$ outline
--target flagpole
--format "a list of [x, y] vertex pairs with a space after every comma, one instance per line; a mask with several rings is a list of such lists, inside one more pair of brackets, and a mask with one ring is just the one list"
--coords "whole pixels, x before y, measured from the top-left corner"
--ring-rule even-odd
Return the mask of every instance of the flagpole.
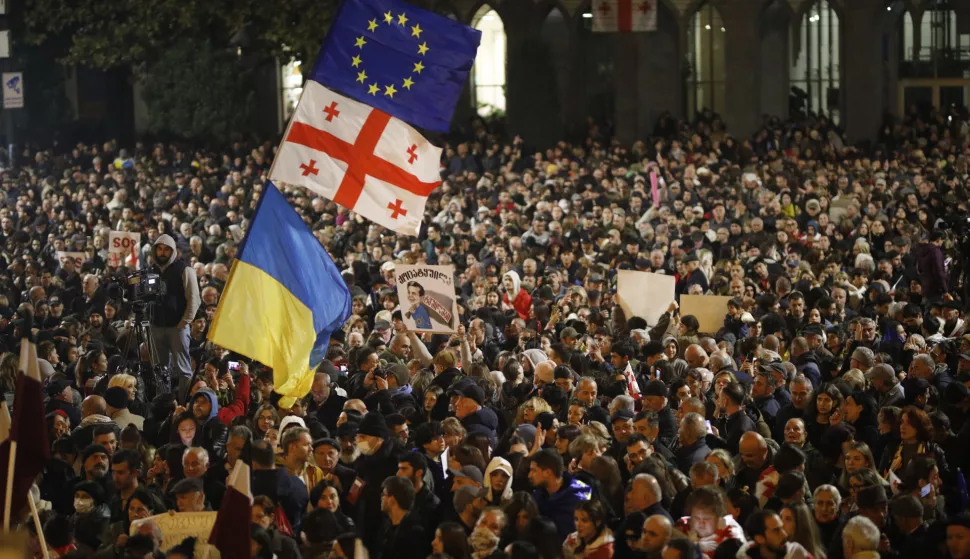
[[17, 440], [10, 439], [9, 456], [4, 507], [4, 512], [3, 533], [9, 533], [10, 529], [10, 522], [12, 502], [12, 496], [16, 458]]
[[50, 559], [50, 553], [46, 543], [46, 540], [40, 520], [38, 510], [35, 502], [30, 492], [28, 492], [27, 496], [32, 516], [33, 516], [35, 527], [44, 559]]

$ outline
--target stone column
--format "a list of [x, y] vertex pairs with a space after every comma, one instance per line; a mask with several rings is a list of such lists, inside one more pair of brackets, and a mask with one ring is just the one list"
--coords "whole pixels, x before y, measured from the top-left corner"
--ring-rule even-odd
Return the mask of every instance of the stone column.
[[842, 81], [843, 103], [842, 124], [850, 141], [856, 142], [875, 139], [878, 134], [883, 108], [883, 87], [882, 36], [881, 31], [885, 9], [884, 0], [845, 0], [843, 4], [840, 28], [842, 35]]

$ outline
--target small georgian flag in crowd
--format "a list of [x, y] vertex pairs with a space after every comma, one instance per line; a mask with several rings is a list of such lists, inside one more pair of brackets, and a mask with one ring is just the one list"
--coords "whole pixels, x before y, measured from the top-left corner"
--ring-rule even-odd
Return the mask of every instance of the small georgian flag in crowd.
[[592, 31], [597, 32], [630, 32], [653, 31], [657, 30], [657, 0], [593, 0], [591, 7], [593, 18]]

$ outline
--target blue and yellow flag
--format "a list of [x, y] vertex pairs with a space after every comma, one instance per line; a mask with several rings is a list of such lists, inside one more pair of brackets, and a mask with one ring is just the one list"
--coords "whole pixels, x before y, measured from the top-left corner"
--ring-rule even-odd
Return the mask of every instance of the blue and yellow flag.
[[343, 0], [333, 21], [314, 68], [309, 78], [413, 125], [432, 130], [447, 131], [456, 102], [466, 84], [481, 38], [481, 32], [443, 16], [416, 7], [401, 0]]
[[288, 407], [311, 390], [314, 370], [324, 358], [331, 333], [342, 326], [350, 314], [351, 295], [332, 259], [301, 218], [271, 182], [267, 182], [245, 240], [231, 268], [230, 275], [208, 335], [209, 341], [273, 368], [275, 391], [282, 395], [281, 406]]

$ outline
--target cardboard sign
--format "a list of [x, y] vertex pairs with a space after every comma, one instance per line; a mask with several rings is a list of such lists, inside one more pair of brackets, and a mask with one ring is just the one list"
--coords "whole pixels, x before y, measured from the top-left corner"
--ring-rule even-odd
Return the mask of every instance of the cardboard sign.
[[675, 301], [675, 292], [676, 282], [674, 276], [631, 270], [618, 270], [617, 275], [617, 301], [626, 315], [627, 319], [637, 316], [645, 319], [650, 326], [655, 326], [672, 301]]
[[455, 266], [409, 265], [397, 264], [396, 269], [396, 277], [400, 306], [405, 324], [409, 330], [417, 332], [456, 333], [458, 324], [458, 312], [456, 292], [454, 284]]
[[127, 266], [134, 269], [140, 269], [140, 233], [125, 232], [117, 231], [111, 231], [109, 234], [108, 243], [109, 263], [113, 266]]
[[130, 528], [130, 536], [139, 533], [140, 526], [153, 523], [162, 531], [162, 549], [168, 549], [180, 543], [187, 537], [195, 537], [202, 543], [207, 542], [218, 513], [214, 511], [189, 513], [179, 512], [168, 512], [132, 522]]
[[[80, 270], [83, 263], [87, 257], [84, 252], [77, 252], [57, 251], [56, 255], [58, 262], [62, 263], [66, 259], [72, 259], [74, 262], [76, 270]], [[62, 268], [63, 264], [61, 264]]]
[[715, 333], [723, 327], [725, 316], [728, 311], [728, 303], [732, 297], [728, 296], [698, 295], [682, 295], [680, 299], [680, 316], [693, 315], [698, 319], [700, 333]]

